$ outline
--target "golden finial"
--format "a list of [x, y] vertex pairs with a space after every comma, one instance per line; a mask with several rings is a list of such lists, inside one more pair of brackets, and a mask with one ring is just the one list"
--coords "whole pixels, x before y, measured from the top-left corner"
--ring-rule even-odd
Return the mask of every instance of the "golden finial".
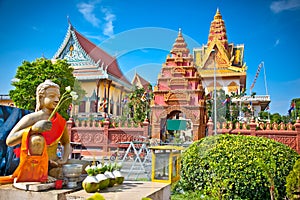
[[178, 36], [182, 36], [182, 30], [183, 29], [179, 28]]
[[217, 8], [216, 15], [215, 13], [214, 19], [221, 19], [222, 18], [219, 8]]

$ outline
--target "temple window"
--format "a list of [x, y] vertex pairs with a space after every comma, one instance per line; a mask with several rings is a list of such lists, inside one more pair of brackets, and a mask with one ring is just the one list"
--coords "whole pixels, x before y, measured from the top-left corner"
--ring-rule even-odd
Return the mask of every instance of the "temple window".
[[79, 107], [79, 112], [86, 112], [85, 108], [86, 106], [86, 102], [85, 101], [81, 101]]
[[96, 111], [96, 101], [92, 100], [91, 102], [90, 100], [90, 112], [91, 112], [95, 113]]
[[112, 100], [110, 100], [110, 114], [113, 114], [114, 106], [114, 101]]
[[119, 101], [117, 104], [117, 109], [116, 114], [117, 116], [121, 115], [120, 111], [121, 107], [121, 103]]

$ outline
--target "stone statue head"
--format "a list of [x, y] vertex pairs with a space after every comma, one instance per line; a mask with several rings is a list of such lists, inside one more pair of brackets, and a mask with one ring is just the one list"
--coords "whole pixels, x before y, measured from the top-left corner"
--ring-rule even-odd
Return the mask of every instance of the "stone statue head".
[[45, 93], [46, 89], [51, 87], [55, 87], [59, 89], [60, 88], [58, 84], [55, 83], [50, 80], [46, 80], [38, 86], [36, 92], [36, 107], [35, 111], [37, 111], [41, 110], [43, 105], [41, 103], [42, 98], [46, 97], [45, 96]]

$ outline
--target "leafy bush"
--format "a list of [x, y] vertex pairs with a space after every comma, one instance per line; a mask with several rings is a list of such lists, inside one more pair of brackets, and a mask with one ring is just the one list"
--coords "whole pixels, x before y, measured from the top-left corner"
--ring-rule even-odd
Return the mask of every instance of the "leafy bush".
[[[300, 199], [300, 164], [300, 159], [298, 159], [295, 164], [292, 171], [290, 171], [289, 175], [287, 176], [286, 183], [287, 181], [286, 186], [287, 196], [292, 200], [296, 199]], [[297, 193], [299, 194], [296, 194]]]
[[178, 193], [171, 196], [171, 200], [219, 200], [217, 199], [213, 199], [209, 197], [204, 195], [201, 191], [188, 191], [190, 192], [181, 193], [183, 194]]
[[213, 198], [222, 199], [270, 199], [270, 189], [277, 198], [282, 199], [285, 195], [285, 190], [286, 178], [299, 156], [296, 152], [289, 147], [283, 144], [267, 138], [226, 134], [208, 137], [202, 139], [193, 143], [183, 154], [181, 172], [180, 187], [185, 191], [194, 191], [198, 190], [202, 191]]

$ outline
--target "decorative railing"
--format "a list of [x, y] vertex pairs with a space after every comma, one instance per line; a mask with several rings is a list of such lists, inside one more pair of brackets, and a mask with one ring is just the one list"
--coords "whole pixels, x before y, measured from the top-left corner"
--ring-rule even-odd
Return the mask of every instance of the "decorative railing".
[[149, 122], [145, 121], [141, 123], [137, 123], [125, 121], [122, 122], [120, 121], [109, 120], [107, 119], [103, 121], [88, 120], [80, 121], [78, 120], [74, 122], [71, 118], [67, 123], [68, 125], [68, 130], [71, 140], [71, 142], [77, 145], [80, 144], [83, 153], [85, 153], [96, 156], [97, 155], [107, 155], [110, 151], [114, 151], [118, 148], [126, 148], [128, 144], [119, 144], [123, 142], [136, 141], [143, 141], [148, 138], [148, 134]]
[[[293, 149], [300, 153], [300, 120], [298, 119], [295, 124], [289, 123], [286, 124], [282, 123], [278, 124], [278, 123], [261, 122], [257, 123], [252, 119], [250, 123], [244, 122], [243, 123], [237, 122], [234, 124], [231, 122], [218, 123], [216, 128], [217, 134], [233, 134], [248, 135], [269, 138], [282, 143], [289, 146]], [[213, 123], [211, 119], [207, 122], [208, 133], [207, 131], [208, 136], [214, 135]]]
[[270, 96], [268, 95], [257, 95], [253, 96], [243, 96], [240, 98], [232, 98], [233, 103], [234, 102], [239, 101], [270, 101]]

